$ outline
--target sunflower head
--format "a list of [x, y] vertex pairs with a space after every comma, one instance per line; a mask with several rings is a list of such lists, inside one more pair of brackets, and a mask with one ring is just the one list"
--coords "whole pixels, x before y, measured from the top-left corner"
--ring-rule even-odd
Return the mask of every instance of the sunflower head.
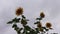
[[43, 24], [39, 23], [37, 25], [38, 28], [42, 27], [42, 25]]
[[51, 26], [51, 23], [47, 22], [46, 25], [47, 28], [51, 28], [52, 24]]
[[24, 8], [20, 7], [16, 10], [16, 15], [18, 16], [23, 14], [23, 9]]
[[45, 16], [45, 15], [42, 11], [40, 14], [41, 18], [44, 18]]

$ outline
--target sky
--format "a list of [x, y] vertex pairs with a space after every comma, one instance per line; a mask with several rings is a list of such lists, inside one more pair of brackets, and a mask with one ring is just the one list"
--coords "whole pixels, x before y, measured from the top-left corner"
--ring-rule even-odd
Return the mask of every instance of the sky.
[[30, 22], [28, 23], [31, 27], [35, 24], [31, 24], [35, 21], [35, 18], [39, 17], [40, 12], [43, 11], [45, 13], [45, 17], [42, 21], [42, 24], [45, 24], [47, 22], [51, 22], [52, 24], [52, 26], [54, 30], [50, 31], [49, 30], [49, 34], [51, 32], [58, 32], [56, 33], [60, 34], [59, 32], [60, 32], [59, 28], [60, 30], [60, 22], [59, 24], [60, 20], [59, 22], [60, 18], [60, 14], [59, 16], [60, 12], [60, 0], [0, 0], [0, 34], [17, 34], [15, 30], [14, 32], [14, 29], [10, 27], [13, 25], [10, 25], [6, 24], [7, 22], [15, 17], [16, 17], [15, 12], [18, 7], [23, 7], [24, 11], [24, 15], [28, 18], [26, 19], [30, 19]]

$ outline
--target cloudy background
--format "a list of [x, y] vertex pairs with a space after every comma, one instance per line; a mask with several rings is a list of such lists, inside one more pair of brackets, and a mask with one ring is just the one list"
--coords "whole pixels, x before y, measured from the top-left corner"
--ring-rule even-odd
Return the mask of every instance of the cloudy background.
[[8, 21], [15, 17], [16, 17], [15, 12], [18, 7], [23, 7], [24, 9], [24, 15], [28, 18], [30, 19], [29, 25], [33, 26], [32, 22], [34, 22], [35, 18], [38, 17], [39, 17], [40, 12], [43, 11], [44, 12], [46, 16], [42, 21], [43, 25], [44, 24], [47, 22], [51, 22], [52, 23], [52, 27], [55, 29], [51, 31], [48, 33], [52, 32], [56, 32], [60, 34], [59, 31], [60, 33], [60, 14], [59, 16], [60, 12], [60, 0], [0, 0], [0, 34], [17, 34], [15, 30], [14, 32], [14, 29], [11, 28], [12, 25], [5, 24], [8, 22]]

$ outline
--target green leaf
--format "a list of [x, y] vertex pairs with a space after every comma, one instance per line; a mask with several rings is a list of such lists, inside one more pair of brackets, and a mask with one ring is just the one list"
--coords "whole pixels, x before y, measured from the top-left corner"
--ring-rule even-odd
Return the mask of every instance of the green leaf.
[[42, 18], [36, 18], [36, 20], [42, 20]]
[[39, 33], [39, 32], [38, 28], [35, 28], [36, 32]]
[[47, 31], [48, 31], [50, 30], [45, 27], [41, 27]]
[[16, 23], [15, 25], [14, 23], [12, 27], [13, 28], [17, 27]]
[[36, 24], [41, 23], [38, 21], [33, 24]]
[[26, 25], [27, 23], [27, 21], [22, 19], [21, 22], [21, 24]]
[[30, 34], [37, 34], [37, 32], [36, 31], [32, 29], [30, 32]]
[[44, 29], [46, 29], [46, 27], [41, 27]]
[[20, 18], [14, 18], [12, 21], [16, 23], [19, 22]]
[[15, 27], [14, 30], [19, 31], [19, 27]]
[[23, 34], [25, 34], [26, 30], [25, 32], [25, 28], [22, 33]]
[[10, 21], [6, 24], [12, 24], [13, 22], [14, 21]]
[[32, 29], [28, 26], [24, 26], [24, 28], [28, 31], [30, 31]]
[[20, 18], [14, 18], [13, 20], [8, 22], [7, 24], [11, 24], [15, 22], [15, 23], [19, 22]]
[[23, 28], [20, 28], [19, 31], [23, 30]]
[[49, 31], [49, 29], [44, 29], [47, 31]]
[[23, 14], [22, 17], [22, 18], [26, 18]]
[[20, 34], [22, 32], [18, 31], [17, 30], [17, 34]]

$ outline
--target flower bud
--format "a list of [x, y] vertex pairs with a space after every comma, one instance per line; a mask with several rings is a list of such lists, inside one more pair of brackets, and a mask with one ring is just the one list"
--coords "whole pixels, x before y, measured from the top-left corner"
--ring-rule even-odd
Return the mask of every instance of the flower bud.
[[40, 13], [41, 18], [44, 18], [45, 16], [43, 12]]

